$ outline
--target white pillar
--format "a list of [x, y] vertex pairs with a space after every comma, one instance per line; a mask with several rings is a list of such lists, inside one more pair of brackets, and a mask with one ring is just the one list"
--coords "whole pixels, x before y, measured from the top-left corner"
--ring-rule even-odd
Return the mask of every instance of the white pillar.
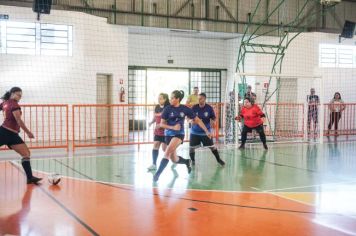
[[324, 116], [325, 118], [324, 113], [325, 109], [324, 108], [324, 84], [323, 79], [321, 76], [319, 79], [319, 86], [320, 90], [319, 95], [320, 104], [319, 113], [319, 142], [321, 145], [324, 141], [324, 123], [325, 121]]

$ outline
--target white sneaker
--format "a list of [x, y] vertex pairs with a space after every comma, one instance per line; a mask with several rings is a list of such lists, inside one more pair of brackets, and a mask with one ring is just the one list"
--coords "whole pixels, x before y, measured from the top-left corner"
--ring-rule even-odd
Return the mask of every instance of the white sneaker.
[[157, 169], [156, 165], [152, 164], [152, 165], [148, 167], [148, 170], [152, 171], [150, 170], [156, 170]]

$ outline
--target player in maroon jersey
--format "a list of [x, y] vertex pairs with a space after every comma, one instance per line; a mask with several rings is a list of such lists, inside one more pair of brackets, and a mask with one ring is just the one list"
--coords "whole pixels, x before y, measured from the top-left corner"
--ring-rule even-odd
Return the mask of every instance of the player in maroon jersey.
[[36, 184], [42, 179], [36, 177], [32, 175], [32, 171], [30, 161], [30, 150], [19, 135], [20, 128], [27, 134], [30, 139], [34, 139], [34, 136], [24, 123], [21, 118], [22, 115], [21, 108], [18, 103], [22, 96], [22, 92], [21, 88], [17, 87], [13, 87], [10, 91], [6, 92], [1, 99], [4, 101], [0, 105], [0, 110], [2, 110], [4, 115], [4, 121], [0, 128], [0, 146], [7, 145], [11, 149], [15, 151], [20, 154], [22, 158], [21, 162], [27, 178], [27, 184]]
[[162, 144], [162, 150], [165, 151], [167, 146], [165, 142], [165, 140], [164, 129], [160, 127], [161, 119], [161, 115], [165, 107], [170, 104], [168, 94], [162, 93], [160, 93], [158, 100], [159, 104], [157, 105], [156, 105], [153, 119], [149, 124], [150, 126], [155, 123], [156, 124], [154, 132], [154, 144], [152, 152], [152, 161], [153, 159], [152, 165], [147, 169], [150, 170], [155, 170], [158, 168], [156, 166], [157, 160], [159, 153], [159, 149]]

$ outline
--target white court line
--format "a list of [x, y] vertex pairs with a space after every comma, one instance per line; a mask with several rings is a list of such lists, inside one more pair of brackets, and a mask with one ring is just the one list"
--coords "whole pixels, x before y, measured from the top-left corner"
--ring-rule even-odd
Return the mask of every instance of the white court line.
[[[68, 156], [46, 157], [33, 157], [30, 159], [34, 161], [38, 160], [42, 160], [65, 159], [78, 159], [91, 158], [98, 157], [96, 158], [113, 157], [119, 157], [122, 155], [130, 155], [133, 153], [128, 151], [129, 152], [123, 152], [103, 154], [97, 154], [89, 155], [91, 154], [80, 153], [76, 157], [74, 153], [72, 155]], [[273, 147], [285, 147], [294, 146], [297, 144], [301, 146], [311, 146], [320, 145], [317, 143], [310, 143], [302, 141], [300, 142], [292, 142], [294, 141], [286, 142], [281, 141], [279, 142], [274, 142], [270, 143], [271, 145], [270, 150], [273, 150]], [[216, 144], [215, 147], [220, 151], [235, 149], [238, 149], [239, 144], [226, 144], [222, 145]], [[17, 156], [12, 158], [3, 158], [0, 162], [4, 162], [9, 161], [18, 160]], [[210, 150], [208, 147], [203, 147], [195, 149], [200, 152]], [[247, 145], [252, 146], [251, 149], [262, 144], [260, 143], [247, 143]], [[339, 141], [339, 143], [355, 143], [356, 140], [350, 140], [348, 141]], [[178, 149], [183, 150], [189, 150], [189, 146], [185, 147], [186, 146], [182, 146]], [[144, 154], [149, 151], [138, 151], [134, 153]], [[331, 145], [336, 143], [331, 142], [329, 143], [325, 143], [322, 145]], [[258, 149], [262, 149], [262, 147]]]
[[[167, 189], [173, 189], [171, 190], [177, 189], [206, 192], [216, 192], [237, 193], [259, 193], [261, 190], [261, 193], [268, 193], [272, 192], [288, 190], [299, 189], [314, 187], [331, 185], [340, 184], [345, 184], [356, 183], [356, 181], [349, 181], [345, 182], [341, 182], [329, 183], [313, 185], [299, 186], [286, 188], [263, 190], [253, 187], [249, 187], [259, 192], [251, 191], [227, 190], [212, 189], [206, 190], [202, 189], [180, 188], [164, 188]], [[113, 182], [109, 182], [93, 180], [88, 179], [84, 177], [85, 178], [80, 178], [61, 175], [64, 177], [71, 179], [79, 180], [83, 180], [95, 182], [100, 182], [108, 184], [115, 184], [133, 187], [137, 187], [136, 185]], [[94, 155], [96, 156], [84, 157], [76, 157], [80, 159], [95, 157], [103, 158], [107, 158], [111, 157], [110, 155], [106, 155], [101, 157]], [[35, 159], [38, 160], [55, 160], [59, 158], [47, 158], [45, 159]], [[40, 173], [49, 174], [49, 172], [34, 170]], [[14, 160], [10, 162], [16, 163], [17, 161]], [[294, 192], [297, 193], [303, 193], [304, 191], [302, 192]], [[287, 191], [289, 192], [287, 193], [295, 193], [293, 192]], [[67, 158], [69, 159], [75, 159], [73, 158]], [[308, 193], [310, 192], [305, 192]]]
[[[160, 188], [159, 186], [153, 187], [155, 186], [138, 186], [133, 184], [129, 184], [113, 182], [100, 181], [93, 179], [89, 179], [84, 176], [82, 177], [84, 178], [75, 177], [71, 176], [61, 175], [63, 177], [69, 179], [81, 181], [91, 182], [96, 183], [100, 183], [112, 185], [125, 186], [131, 187], [137, 189], [148, 189], [169, 190], [184, 190], [203, 192], [213, 192], [234, 193], [239, 193], [266, 194], [266, 192], [257, 191], [259, 192], [252, 191], [248, 191], [228, 190], [223, 190], [213, 189], [207, 190], [201, 189], [181, 188]], [[51, 172], [40, 171], [35, 169], [33, 171], [43, 174], [47, 175], [51, 173]], [[15, 161], [10, 161], [17, 166], [21, 166]], [[80, 175], [82, 174], [78, 173], [76, 174]]]
[[[131, 187], [134, 191], [137, 190], [151, 190], [149, 189], [156, 190], [184, 191], [209, 192], [220, 192], [224, 193], [251, 194], [270, 194], [287, 200], [296, 202], [305, 205], [313, 207], [315, 207], [315, 205], [300, 201], [295, 199], [280, 195], [277, 193], [261, 191], [261, 189], [255, 187], [251, 187], [249, 188], [257, 190], [257, 192], [253, 191], [238, 191], [216, 190], [204, 190], [200, 189], [178, 188], [160, 188], [157, 186], [148, 187], [144, 186], [142, 187], [138, 187], [132, 184], [117, 183], [113, 182], [99, 181], [86, 178], [82, 178], [66, 176], [62, 175], [63, 177], [68, 179], [87, 182], [103, 184], [118, 186]], [[354, 219], [356, 219], [356, 215], [348, 215], [340, 214], [340, 216], [345, 216]], [[314, 193], [312, 192], [279, 192], [282, 193], [299, 193], [297, 194], [306, 193]], [[36, 172], [48, 175], [50, 173], [48, 172], [35, 170]], [[328, 214], [336, 214], [332, 212], [329, 213], [327, 212], [321, 212], [319, 213]], [[11, 161], [13, 164], [19, 166], [19, 164], [15, 161]], [[177, 193], [172, 193], [175, 194], [183, 194], [185, 193], [175, 192]], [[148, 193], [150, 192], [141, 191], [141, 193]], [[316, 214], [319, 212], [315, 212]]]
[[[295, 202], [312, 207], [317, 208], [318, 206], [311, 203], [304, 202], [299, 200], [295, 199], [282, 195], [279, 195], [285, 193], [290, 194], [294, 194], [312, 193], [312, 194], [317, 192], [264, 192], [269, 194], [277, 196], [281, 198], [287, 199], [287, 200]], [[350, 218], [355, 219], [356, 219], [356, 216], [354, 215], [350, 215], [341, 213], [329, 212], [317, 211], [317, 209], [315, 209], [315, 213], [330, 214], [340, 215], [341, 216]], [[258, 190], [259, 190], [258, 188], [252, 187], [251, 188]]]
[[[295, 199], [285, 196], [277, 194], [280, 193], [289, 193], [294, 194], [290, 192], [268, 192], [269, 194], [280, 197], [281, 198], [282, 198], [292, 201], [305, 205], [313, 207], [317, 207], [316, 206], [310, 203], [305, 202]], [[303, 192], [306, 193], [315, 193], [313, 192]]]
[[346, 181], [348, 182], [344, 181], [346, 182], [339, 182], [329, 183], [313, 185], [305, 186], [301, 186], [285, 188], [278, 189], [264, 190], [262, 191], [267, 192], [271, 192], [287, 190], [294, 189], [308, 188], [313, 187], [323, 186], [330, 185], [345, 184], [356, 183], [356, 181]]
[[[126, 157], [126, 155], [128, 156], [132, 153], [128, 153], [122, 154], [107, 154], [93, 155], [83, 156], [79, 156], [73, 157], [75, 156], [65, 157], [67, 156], [59, 157], [41, 157], [37, 158], [35, 157], [31, 157], [31, 161], [35, 161], [52, 160], [56, 160], [60, 159], [61, 160], [66, 159], [73, 160], [89, 158], [119, 158]], [[16, 158], [12, 158], [14, 159], [1, 160], [0, 162], [4, 162], [8, 161], [12, 162], [13, 161], [18, 161], [22, 159]], [[120, 156], [121, 155], [123, 156]]]
[[[314, 185], [300, 186], [286, 188], [263, 190], [253, 187], [249, 187], [259, 192], [251, 191], [228, 190], [211, 189], [207, 190], [202, 189], [180, 188], [166, 188], [164, 189], [177, 190], [188, 190], [193, 191], [210, 192], [214, 192], [237, 193], [269, 193], [279, 191], [296, 189], [300, 189], [314, 187], [331, 185], [344, 184], [356, 183], [356, 181], [349, 181], [345, 182], [340, 182], [330, 183], [320, 184]], [[109, 184], [114, 184], [133, 187], [135, 188], [139, 187], [137, 185], [112, 182], [99, 181], [94, 179], [93, 180], [87, 179], [84, 175], [83, 178], [82, 178], [67, 176], [61, 175], [69, 179], [79, 180], [83, 180], [87, 181], [94, 182]], [[78, 159], [92, 158], [94, 157], [103, 158], [107, 158], [112, 157], [111, 155], [107, 155], [101, 156], [93, 155], [95, 156], [79, 157], [75, 157]], [[32, 159], [33, 161], [40, 160], [53, 160], [62, 159], [60, 158], [47, 158], [45, 159]], [[50, 174], [50, 172], [35, 170], [39, 173], [48, 174]], [[309, 191], [307, 192], [303, 191], [301, 192], [292, 192], [288, 191], [288, 193], [310, 193]], [[10, 161], [18, 166], [19, 166], [18, 161], [14, 160]], [[61, 158], [64, 159], [75, 159], [73, 158]], [[154, 188], [159, 188], [157, 187], [151, 187]], [[143, 187], [146, 188], [146, 186]]]
[[[83, 177], [83, 178], [69, 176], [63, 175], [61, 174], [62, 177], [69, 179], [81, 181], [96, 183], [113, 184], [126, 186], [133, 187], [135, 186], [130, 184], [116, 183], [102, 181], [98, 181], [94, 179], [89, 179], [84, 176]], [[51, 174], [53, 172], [47, 172], [34, 169], [33, 168], [34, 172], [35, 172], [47, 175]], [[11, 161], [13, 164], [19, 167], [21, 166], [15, 161]], [[80, 175], [82, 174], [78, 173], [76, 174]], [[67, 166], [66, 168], [68, 168]]]

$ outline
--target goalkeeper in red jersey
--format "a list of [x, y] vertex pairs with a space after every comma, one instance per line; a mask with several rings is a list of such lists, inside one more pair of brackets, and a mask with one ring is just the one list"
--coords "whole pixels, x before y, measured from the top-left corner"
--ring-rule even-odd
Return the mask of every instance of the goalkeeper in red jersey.
[[252, 104], [250, 98], [245, 98], [244, 100], [244, 104], [239, 115], [234, 119], [240, 122], [243, 117], [244, 121], [244, 124], [241, 135], [241, 144], [239, 148], [240, 149], [244, 149], [247, 138], [247, 133], [252, 132], [252, 130], [256, 130], [259, 134], [261, 140], [263, 144], [264, 149], [268, 149], [266, 142], [266, 136], [264, 132], [263, 123], [264, 123], [265, 115], [261, 110], [256, 104]]

